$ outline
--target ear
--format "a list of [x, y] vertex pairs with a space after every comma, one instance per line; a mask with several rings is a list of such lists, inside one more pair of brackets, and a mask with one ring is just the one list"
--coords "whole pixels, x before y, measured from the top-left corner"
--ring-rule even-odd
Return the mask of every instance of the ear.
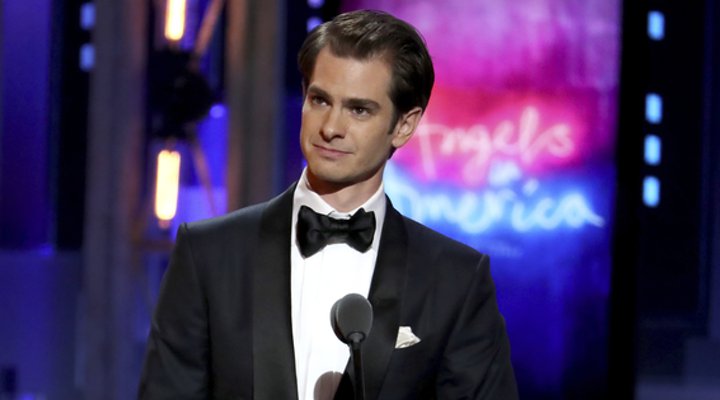
[[397, 149], [405, 145], [412, 136], [421, 119], [423, 113], [423, 109], [419, 107], [416, 107], [400, 116], [396, 124], [392, 142], [393, 147]]

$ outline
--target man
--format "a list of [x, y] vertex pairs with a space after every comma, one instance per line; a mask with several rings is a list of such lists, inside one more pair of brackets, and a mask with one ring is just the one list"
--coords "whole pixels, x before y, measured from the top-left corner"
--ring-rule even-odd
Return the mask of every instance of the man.
[[[488, 257], [399, 215], [383, 192], [382, 173], [390, 155], [410, 140], [428, 102], [434, 78], [432, 64], [422, 39], [410, 25], [381, 12], [360, 11], [344, 14], [312, 31], [298, 55], [304, 90], [300, 143], [308, 165], [298, 182], [275, 199], [215, 219], [181, 226], [153, 319], [139, 396], [145, 399], [353, 399], [348, 347], [333, 336], [329, 311], [336, 300], [351, 292], [367, 296], [374, 309], [374, 322], [362, 350], [367, 399], [513, 399], [517, 397], [504, 322], [497, 308]], [[323, 229], [341, 229], [336, 237]]]

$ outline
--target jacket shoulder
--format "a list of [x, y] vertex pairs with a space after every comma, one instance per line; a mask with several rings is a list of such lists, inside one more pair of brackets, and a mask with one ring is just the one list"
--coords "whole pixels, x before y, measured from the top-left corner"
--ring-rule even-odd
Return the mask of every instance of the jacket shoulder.
[[285, 210], [289, 213], [292, 206], [292, 200], [295, 184], [293, 184], [281, 194], [267, 201], [241, 208], [221, 216], [216, 217], [184, 224], [181, 229], [191, 233], [191, 235], [205, 236], [226, 235], [229, 233], [242, 234], [256, 234], [262, 219], [268, 209], [273, 216], [279, 215], [277, 210]]
[[487, 255], [457, 240], [445, 235], [422, 224], [407, 217], [403, 216], [404, 223], [408, 233], [409, 243], [412, 245], [418, 246], [420, 251], [427, 251], [433, 253], [441, 252], [445, 256], [450, 256], [474, 259], [476, 260], [480, 258], [487, 257]]

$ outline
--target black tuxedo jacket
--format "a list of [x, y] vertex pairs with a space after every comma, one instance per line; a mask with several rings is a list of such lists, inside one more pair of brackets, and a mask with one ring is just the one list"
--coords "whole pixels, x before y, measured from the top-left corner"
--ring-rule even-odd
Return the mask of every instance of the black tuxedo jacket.
[[[143, 399], [297, 399], [291, 320], [290, 273], [290, 244], [293, 186], [275, 199], [218, 218], [182, 226], [162, 286], [152, 323], [138, 396]], [[497, 308], [494, 288], [489, 271], [488, 257], [400, 215], [389, 202], [369, 296], [374, 312], [373, 327], [362, 348], [367, 399], [516, 399], [517, 393], [504, 321]], [[399, 326], [409, 326], [422, 341], [404, 349], [394, 349]], [[351, 368], [347, 368], [336, 394], [337, 399], [353, 399]]]

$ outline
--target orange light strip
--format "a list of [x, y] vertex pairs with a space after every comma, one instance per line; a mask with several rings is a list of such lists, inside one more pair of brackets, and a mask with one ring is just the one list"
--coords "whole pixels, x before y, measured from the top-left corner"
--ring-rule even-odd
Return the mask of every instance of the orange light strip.
[[167, 0], [166, 9], [165, 29], [164, 33], [166, 38], [171, 41], [179, 41], [183, 36], [185, 28], [186, 10], [186, 0]]
[[159, 152], [157, 160], [157, 169], [155, 199], [155, 214], [160, 221], [170, 221], [176, 215], [179, 189], [179, 183], [181, 156], [178, 151], [163, 150]]

